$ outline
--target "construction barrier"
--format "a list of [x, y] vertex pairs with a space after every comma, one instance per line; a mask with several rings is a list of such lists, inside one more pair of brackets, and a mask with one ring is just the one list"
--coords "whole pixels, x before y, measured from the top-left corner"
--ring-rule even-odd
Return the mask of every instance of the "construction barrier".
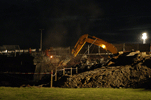
[[29, 75], [34, 74], [39, 74], [37, 75], [44, 74], [51, 74], [50, 87], [54, 86], [53, 85], [53, 78], [55, 75], [55, 81], [57, 81], [57, 72], [59, 71], [63, 71], [63, 77], [65, 74], [65, 69], [70, 69], [70, 71], [71, 71], [69, 76], [73, 77], [72, 76], [72, 70], [75, 69], [76, 69], [76, 75], [78, 72], [78, 68], [77, 67], [75, 68], [71, 68], [73, 67], [69, 68], [57, 69], [56, 69], [54, 74], [53, 75], [53, 70], [51, 70], [51, 72], [37, 73], [30, 72], [26, 73], [16, 72], [0, 72], [0, 74], [24, 74], [28, 75], [29, 73]]

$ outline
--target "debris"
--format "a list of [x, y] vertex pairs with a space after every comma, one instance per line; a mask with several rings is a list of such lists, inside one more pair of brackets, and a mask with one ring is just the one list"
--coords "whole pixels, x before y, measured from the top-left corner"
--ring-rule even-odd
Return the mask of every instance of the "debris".
[[[87, 88], [91, 87], [96, 88], [100, 87], [117, 88], [139, 88], [139, 87], [143, 88], [143, 87], [147, 88], [151, 88], [151, 87], [149, 84], [151, 83], [150, 79], [151, 81], [150, 75], [151, 77], [151, 68], [149, 62], [151, 61], [150, 56], [149, 57], [146, 53], [138, 52], [130, 52], [126, 54], [124, 53], [117, 57], [112, 60], [110, 60], [107, 66], [105, 66], [89, 71], [88, 71], [74, 75], [71, 77], [67, 78], [67, 79], [61, 87], [72, 88]], [[127, 55], [129, 56], [124, 56]]]

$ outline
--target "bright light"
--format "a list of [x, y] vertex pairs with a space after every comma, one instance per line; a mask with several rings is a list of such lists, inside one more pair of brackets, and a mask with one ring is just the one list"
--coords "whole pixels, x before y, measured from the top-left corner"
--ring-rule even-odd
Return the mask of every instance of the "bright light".
[[50, 56], [50, 58], [53, 58], [53, 56]]
[[147, 33], [143, 33], [142, 35], [143, 43], [144, 45], [146, 43], [147, 35]]
[[7, 50], [4, 51], [7, 53]]
[[147, 39], [147, 34], [145, 33], [142, 34], [142, 39]]
[[101, 46], [104, 50], [106, 47], [103, 43]]

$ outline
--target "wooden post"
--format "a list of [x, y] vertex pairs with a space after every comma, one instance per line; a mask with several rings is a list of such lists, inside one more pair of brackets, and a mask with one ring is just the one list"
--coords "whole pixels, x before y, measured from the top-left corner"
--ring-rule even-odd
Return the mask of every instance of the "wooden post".
[[55, 76], [55, 81], [57, 81], [57, 69], [56, 67]]
[[71, 78], [72, 76], [72, 66], [71, 68]]
[[98, 46], [98, 53], [100, 56], [100, 46]]
[[78, 72], [78, 68], [76, 66], [76, 75]]
[[50, 86], [52, 89], [53, 81], [53, 70], [51, 70], [51, 79]]
[[63, 68], [63, 75], [65, 75], [65, 68]]
[[88, 56], [89, 54], [89, 44], [88, 46]]
[[123, 51], [125, 51], [125, 42], [123, 45]]

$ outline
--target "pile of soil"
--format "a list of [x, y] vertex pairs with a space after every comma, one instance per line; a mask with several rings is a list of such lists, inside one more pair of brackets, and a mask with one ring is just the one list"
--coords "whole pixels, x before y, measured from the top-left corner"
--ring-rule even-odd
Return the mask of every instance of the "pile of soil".
[[[120, 65], [116, 63], [115, 65], [115, 63], [109, 66], [99, 66], [102, 68], [93, 69], [95, 70], [88, 71], [71, 76], [73, 77], [68, 77], [65, 82], [61, 85], [60, 85], [61, 87], [70, 88], [91, 88], [89, 87], [97, 88], [101, 87], [110, 88], [122, 88], [120, 87], [127, 88], [146, 88], [150, 89], [151, 88], [150, 83], [151, 85], [151, 61], [150, 57], [147, 57], [141, 60], [140, 59], [137, 61], [129, 63], [129, 61], [126, 65], [126, 59], [124, 63], [125, 64], [121, 64], [120, 62]], [[122, 59], [117, 59], [120, 60]]]

